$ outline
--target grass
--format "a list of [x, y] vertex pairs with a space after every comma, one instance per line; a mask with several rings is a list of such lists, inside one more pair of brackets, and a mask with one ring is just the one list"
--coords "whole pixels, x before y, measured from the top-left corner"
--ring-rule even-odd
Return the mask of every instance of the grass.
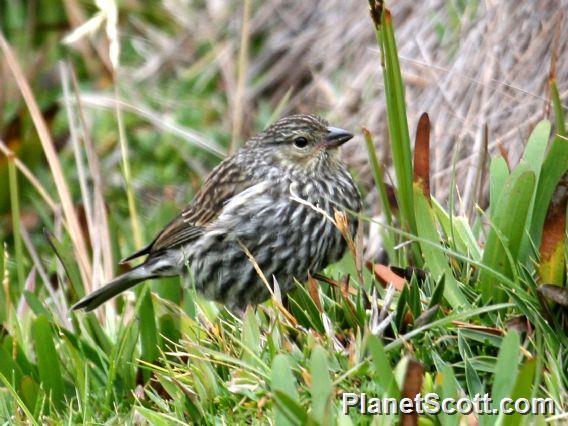
[[[14, 188], [32, 173], [17, 175], [16, 161], [9, 159], [13, 232], [0, 248], [0, 270], [3, 278], [0, 296], [0, 418], [5, 424], [17, 422], [67, 424], [81, 423], [222, 424], [265, 424], [267, 418], [277, 424], [371, 424], [374, 419], [340, 411], [340, 395], [344, 392], [365, 392], [369, 395], [398, 398], [419, 391], [453, 397], [489, 393], [494, 397], [553, 398], [555, 412], [534, 416], [480, 416], [478, 424], [561, 424], [566, 420], [568, 379], [565, 228], [567, 198], [557, 189], [568, 168], [565, 120], [557, 89], [552, 91], [555, 131], [545, 120], [533, 130], [520, 163], [510, 170], [504, 158], [494, 157], [489, 168], [490, 204], [486, 209], [476, 208], [471, 218], [455, 215], [456, 207], [434, 199], [429, 192], [429, 162], [413, 161], [394, 28], [388, 11], [377, 1], [370, 4], [382, 60], [386, 100], [388, 116], [390, 145], [396, 173], [396, 196], [401, 209], [391, 206], [383, 182], [384, 171], [372, 147], [372, 135], [365, 131], [371, 166], [381, 201], [390, 219], [383, 224], [361, 213], [360, 220], [380, 226], [397, 275], [389, 275], [372, 264], [362, 269], [361, 241], [353, 244], [343, 260], [294, 290], [286, 309], [275, 299], [245, 313], [242, 319], [196, 296], [192, 286], [173, 279], [143, 285], [134, 298], [126, 296], [92, 314], [68, 312], [68, 306], [91, 289], [92, 281], [101, 282], [114, 274], [116, 261], [136, 245], [136, 232], [129, 226], [137, 215], [120, 184], [102, 193], [101, 177], [111, 166], [104, 160], [112, 144], [125, 148], [125, 129], [141, 119], [135, 114], [98, 112], [91, 117], [97, 123], [90, 136], [84, 115], [85, 102], [72, 74], [62, 72], [68, 116], [64, 120], [76, 142], [74, 153], [55, 150], [49, 125], [11, 47], [1, 36], [1, 48], [31, 115], [50, 168], [24, 192]], [[176, 146], [179, 142], [166, 136], [158, 145], [154, 132], [140, 126], [136, 132], [137, 151], [122, 149], [122, 159], [133, 168], [124, 177], [129, 187], [137, 188], [133, 176], [156, 181], [156, 187], [188, 180], [176, 172], [187, 165]], [[30, 240], [41, 258], [23, 249], [19, 232], [25, 209], [34, 209], [46, 228], [46, 238], [35, 236]], [[153, 197], [167, 200], [153, 210], [141, 232], [146, 240], [175, 212], [176, 202], [160, 192]], [[414, 148], [425, 156], [436, 141], [429, 141], [429, 126], [422, 118]], [[469, 419], [440, 414], [420, 416], [422, 425], [455, 424]], [[204, 75], [196, 72], [187, 84], [215, 100]], [[416, 424], [416, 417], [405, 415], [380, 418], [383, 424]], [[48, 187], [41, 199], [35, 196], [38, 181]], [[203, 119], [198, 113], [180, 113], [193, 123]], [[201, 158], [209, 166], [219, 160], [213, 155]], [[62, 208], [46, 201], [46, 195], [58, 198]], [[239, 59], [241, 76], [246, 68], [244, 55]], [[203, 151], [190, 146], [191, 155], [203, 155]], [[84, 219], [76, 213], [80, 200]], [[152, 117], [166, 127], [172, 123]]]

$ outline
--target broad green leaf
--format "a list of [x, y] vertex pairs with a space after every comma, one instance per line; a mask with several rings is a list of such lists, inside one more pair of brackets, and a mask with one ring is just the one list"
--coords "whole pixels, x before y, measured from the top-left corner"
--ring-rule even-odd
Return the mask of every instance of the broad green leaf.
[[31, 408], [38, 405], [37, 404], [39, 400], [44, 397], [44, 393], [37, 382], [33, 378], [29, 376], [24, 376], [20, 382], [19, 387], [19, 393], [22, 399], [27, 406]]
[[539, 247], [544, 222], [553, 193], [560, 180], [568, 169], [568, 139], [557, 135], [554, 138], [541, 170], [535, 197], [534, 210], [530, 227], [530, 236], [535, 246]]
[[[2, 344], [0, 346], [0, 352], [2, 360], [6, 359], [6, 364], [11, 366], [11, 362], [15, 362], [15, 365], [23, 375], [30, 375], [36, 378], [38, 377], [37, 373], [37, 369], [28, 359], [22, 345], [25, 344], [21, 336], [14, 338], [10, 335], [8, 335], [3, 338]], [[6, 367], [0, 363], [0, 372]], [[10, 375], [4, 374], [8, 377], [13, 377]]]
[[458, 330], [458, 349], [461, 356], [464, 360], [468, 359], [472, 357], [473, 357], [473, 353], [469, 345], [463, 335], [461, 331], [462, 330]]
[[477, 261], [481, 260], [481, 251], [466, 218], [459, 216], [450, 218], [449, 214], [444, 209], [435, 199], [431, 199], [432, 207], [439, 222], [444, 232], [448, 238], [453, 238], [455, 239], [454, 243], [457, 251], [466, 255]]
[[[515, 169], [514, 173], [519, 174], [527, 170], [534, 172], [536, 179], [534, 188], [538, 188], [539, 181], [551, 130], [551, 125], [549, 121], [543, 120], [536, 125], [530, 135], [522, 157], [520, 162]], [[524, 263], [530, 251], [531, 245], [530, 241], [527, 235], [523, 235], [523, 239], [521, 243], [520, 253], [518, 258], [521, 263]], [[527, 228], [532, 222], [532, 218], [536, 196], [536, 189], [532, 197], [526, 220]]]
[[[511, 395], [511, 399], [515, 400], [522, 398], [530, 399], [532, 395], [533, 383], [537, 362], [537, 358], [533, 358], [526, 361], [519, 373]], [[511, 415], [502, 415], [502, 426], [513, 426], [520, 425], [529, 420], [529, 418], [519, 413], [515, 413]]]
[[[34, 386], [30, 384], [34, 380], [24, 372], [25, 366], [21, 366], [17, 358], [12, 360], [12, 352], [16, 352], [13, 348], [12, 339], [6, 339], [6, 341], [0, 348], [0, 374], [9, 379], [13, 384], [15, 389], [21, 396], [28, 409], [32, 410], [36, 402], [39, 390], [39, 387], [36, 382]], [[18, 353], [22, 353], [19, 347], [17, 347]]]
[[480, 260], [482, 254], [478, 243], [468, 222], [466, 218], [461, 216], [454, 218], [454, 227], [455, 233], [460, 240], [462, 241], [466, 248], [465, 252], [474, 260]]
[[[135, 411], [148, 421], [150, 425], [162, 426], [181, 425], [185, 425], [186, 423], [181, 421], [174, 417], [170, 415], [144, 407], [140, 406], [136, 406]], [[135, 420], [133, 423], [137, 423]]]
[[277, 389], [274, 393], [274, 401], [279, 410], [284, 416], [282, 420], [276, 420], [275, 425], [279, 426], [283, 424], [306, 425], [316, 425], [317, 423], [310, 418], [305, 410], [296, 399], [292, 398], [289, 394]]
[[543, 120], [536, 125], [528, 139], [521, 161], [526, 163], [529, 170], [533, 171], [537, 177], [540, 173], [542, 167], [551, 130], [551, 125], [549, 121]]
[[[205, 360], [195, 360], [192, 364], [191, 368], [194, 375], [195, 375], [194, 386], [198, 394], [201, 401], [206, 402], [213, 401], [218, 394], [219, 390], [215, 373], [210, 363]], [[199, 350], [196, 348], [192, 351], [196, 356], [201, 357], [202, 355]]]
[[408, 305], [413, 316], [414, 321], [421, 315], [422, 311], [421, 303], [420, 298], [420, 294], [417, 280], [414, 275], [411, 281], [409, 289], [408, 300]]
[[0, 364], [0, 373], [11, 380], [13, 379], [16, 383], [20, 382], [23, 376], [21, 369], [13, 359], [12, 361], [12, 357], [8, 351], [4, 347], [0, 346], [0, 358], [2, 361]]
[[509, 170], [507, 164], [505, 160], [502, 156], [497, 156], [492, 159], [490, 166], [490, 202], [491, 214], [493, 215], [497, 206], [499, 200], [506, 181], [509, 176]]
[[474, 340], [484, 345], [484, 346], [489, 345], [499, 348], [502, 342], [503, 337], [490, 333], [472, 329], [464, 329], [466, 328], [460, 330], [460, 333], [466, 338]]
[[102, 350], [107, 355], [111, 353], [113, 344], [103, 329], [98, 319], [93, 315], [88, 315], [83, 318], [85, 318], [85, 327], [89, 330], [89, 334], [91, 337]]
[[[459, 389], [457, 383], [452, 367], [449, 365], [445, 365], [440, 373], [441, 375], [440, 398], [452, 398], [457, 399], [459, 393]], [[445, 426], [454, 426], [459, 424], [460, 415], [452, 414], [453, 415], [448, 414], [440, 413], [439, 418], [440, 416], [441, 423]]]
[[[487, 372], [493, 374], [495, 373], [496, 358], [491, 356], [476, 356], [468, 359], [468, 362], [474, 370], [481, 372]], [[455, 366], [463, 368], [465, 371], [465, 362], [460, 363], [456, 363]]]
[[368, 350], [371, 355], [375, 369], [374, 376], [375, 383], [376, 383], [382, 396], [387, 397], [400, 398], [400, 391], [397, 384], [396, 379], [393, 373], [393, 369], [385, 350], [380, 340], [375, 336], [369, 336], [367, 344]]
[[159, 280], [153, 281], [148, 282], [150, 288], [153, 293], [157, 295], [162, 299], [171, 301], [177, 305], [179, 305], [181, 301], [181, 293], [179, 287], [180, 277], [164, 277]]
[[348, 415], [344, 414], [342, 409], [339, 409], [337, 415], [337, 426], [354, 426], [354, 424], [352, 420]]
[[428, 305], [428, 309], [440, 304], [441, 303], [445, 285], [445, 276], [442, 276], [438, 281], [433, 291]]
[[60, 362], [57, 351], [55, 347], [51, 325], [43, 315], [39, 315], [32, 326], [32, 334], [35, 345], [36, 354], [41, 385], [49, 396], [51, 401], [57, 409], [62, 408], [65, 402], [64, 385], [61, 372]]
[[159, 322], [159, 326], [160, 332], [164, 337], [163, 341], [167, 349], [171, 344], [170, 342], [176, 343], [180, 341], [182, 337], [179, 328], [179, 319], [170, 314], [165, 314], [160, 317]]
[[[520, 338], [518, 333], [513, 330], [508, 333], [503, 340], [499, 352], [495, 369], [495, 374], [491, 393], [492, 401], [491, 408], [498, 408], [498, 402], [504, 398], [510, 396], [514, 387], [518, 372], [518, 367], [521, 355], [520, 348]], [[497, 421], [497, 416], [484, 416], [488, 424], [493, 424]]]
[[256, 318], [256, 315], [251, 306], [246, 311], [243, 323], [242, 342], [244, 347], [249, 349], [252, 353], [247, 350], [243, 351], [243, 360], [250, 363], [255, 363], [256, 359], [254, 355], [258, 354], [260, 350], [260, 332], [259, 325]]
[[[495, 210], [492, 209], [492, 225], [489, 231], [482, 260], [483, 265], [506, 276], [511, 276], [511, 266], [507, 257], [507, 250], [511, 253], [513, 260], [517, 259], [523, 238], [525, 234], [525, 226], [534, 190], [535, 176], [532, 171], [527, 171], [517, 176], [511, 175], [504, 187]], [[492, 299], [496, 302], [502, 301], [504, 297], [503, 290], [498, 287], [496, 277], [487, 270], [480, 270], [479, 280], [484, 304]]]
[[8, 391], [11, 395], [16, 401], [19, 407], [24, 412], [26, 416], [26, 420], [32, 424], [37, 426], [40, 424], [33, 415], [30, 409], [29, 409], [21, 398], [19, 393], [15, 390], [9, 380], [0, 372], [0, 382]]
[[468, 391], [469, 396], [473, 397], [477, 394], [482, 394], [483, 386], [475, 368], [473, 366], [470, 360], [475, 357], [469, 345], [461, 330], [458, 330], [458, 345], [459, 351], [464, 362], [465, 375], [466, 379], [466, 383]]
[[[468, 302], [460, 289], [457, 281], [454, 276], [446, 255], [441, 247], [439, 248], [421, 241], [420, 243], [421, 251], [426, 262], [426, 266], [430, 271], [434, 280], [437, 281], [445, 275], [444, 295], [452, 307], [456, 308], [461, 307], [468, 306]], [[419, 237], [425, 240], [440, 245], [440, 236], [436, 228], [434, 215], [432, 210], [420, 187], [414, 185], [414, 200], [416, 212], [416, 224]]]
[[312, 354], [310, 360], [310, 370], [312, 382], [311, 387], [312, 415], [314, 419], [323, 424], [328, 424], [332, 423], [331, 412], [330, 407], [333, 407], [332, 398], [333, 392], [332, 383], [329, 374], [329, 366], [327, 360], [327, 355], [325, 349], [318, 345], [312, 350]]
[[152, 297], [147, 286], [141, 294], [142, 299], [138, 309], [138, 315], [140, 327], [140, 333], [141, 355], [142, 359], [149, 362], [155, 361], [159, 356], [159, 337], [156, 324], [155, 314]]
[[476, 394], [483, 395], [483, 386], [475, 368], [473, 366], [469, 359], [464, 359], [464, 365], [465, 369], [466, 381], [469, 396], [473, 398]]
[[69, 358], [69, 362], [66, 367], [68, 370], [73, 372], [74, 378], [73, 382], [77, 391], [77, 396], [81, 398], [80, 400], [81, 404], [89, 405], [88, 397], [85, 391], [88, 387], [87, 376], [88, 372], [87, 362], [87, 358], [81, 353], [77, 349], [67, 337], [63, 336], [62, 345], [62, 351], [65, 351], [65, 355]]
[[278, 426], [295, 424], [290, 419], [290, 409], [293, 413], [296, 406], [290, 408], [291, 402], [299, 403], [299, 398], [296, 386], [296, 381], [293, 375], [287, 356], [283, 354], [279, 354], [273, 360], [271, 372], [271, 388], [274, 394], [279, 391], [279, 400], [281, 404], [277, 403], [274, 412], [275, 424]]

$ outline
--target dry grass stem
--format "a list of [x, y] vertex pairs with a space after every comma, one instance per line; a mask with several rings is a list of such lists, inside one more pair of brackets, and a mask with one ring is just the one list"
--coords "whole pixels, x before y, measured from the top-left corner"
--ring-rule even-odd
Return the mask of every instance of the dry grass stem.
[[83, 278], [90, 289], [91, 269], [87, 248], [79, 223], [78, 217], [74, 207], [68, 187], [51, 136], [32, 91], [20, 66], [10, 47], [2, 33], [0, 33], [0, 47], [6, 59], [6, 61], [15, 79], [21, 93], [29, 110], [40, 140], [53, 177], [54, 179], [65, 217], [65, 223], [68, 228], [73, 244]]

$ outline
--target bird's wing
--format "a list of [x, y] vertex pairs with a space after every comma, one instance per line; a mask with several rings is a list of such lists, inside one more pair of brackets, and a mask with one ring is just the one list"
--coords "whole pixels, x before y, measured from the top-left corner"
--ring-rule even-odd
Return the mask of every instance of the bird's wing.
[[251, 174], [247, 173], [239, 161], [235, 161], [235, 157], [230, 157], [217, 166], [211, 173], [194, 199], [183, 211], [166, 226], [162, 230], [150, 244], [134, 253], [121, 261], [124, 262], [148, 254], [163, 250], [175, 248], [190, 242], [202, 235], [205, 226], [216, 219], [227, 201], [256, 183]]

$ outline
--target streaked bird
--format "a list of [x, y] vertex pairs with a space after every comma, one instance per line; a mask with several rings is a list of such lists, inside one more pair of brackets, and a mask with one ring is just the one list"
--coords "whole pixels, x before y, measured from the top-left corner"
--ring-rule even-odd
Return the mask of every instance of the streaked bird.
[[[347, 247], [345, 239], [337, 228], [322, 211], [333, 218], [336, 211], [360, 212], [361, 196], [349, 172], [339, 158], [337, 148], [354, 136], [348, 131], [329, 126], [327, 121], [316, 115], [290, 115], [281, 119], [246, 142], [244, 146], [214, 169], [192, 202], [155, 237], [151, 243], [126, 258], [123, 263], [146, 255], [145, 261], [79, 301], [71, 309], [93, 310], [111, 298], [143, 281], [154, 278], [187, 274], [197, 290], [208, 299], [221, 303], [236, 312], [242, 312], [248, 305], [261, 303], [271, 296], [266, 284], [261, 280], [246, 252], [250, 253], [271, 285], [275, 278], [283, 295], [293, 288], [295, 281], [304, 282], [309, 273], [314, 274], [342, 257]], [[352, 216], [349, 222], [349, 232], [354, 236], [358, 219]]]

